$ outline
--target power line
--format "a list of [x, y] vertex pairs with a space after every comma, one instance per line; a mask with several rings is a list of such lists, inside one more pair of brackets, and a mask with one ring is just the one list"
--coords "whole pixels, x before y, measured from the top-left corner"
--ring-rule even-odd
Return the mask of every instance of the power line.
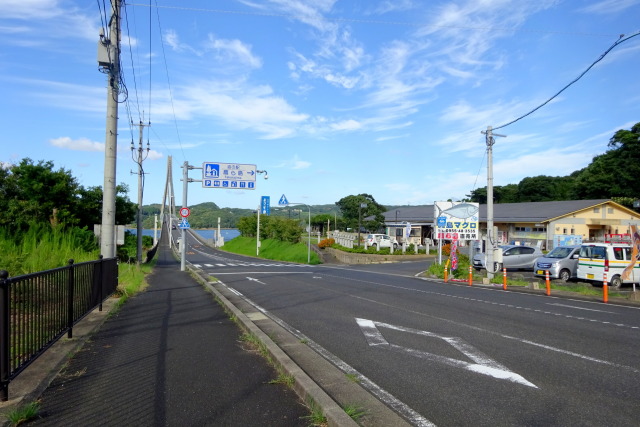
[[[484, 27], [462, 26], [448, 25], [450, 26], [426, 25], [422, 22], [392, 21], [352, 18], [326, 17], [322, 18], [329, 22], [342, 22], [358, 24], [365, 24], [414, 27], [422, 27], [444, 29], [457, 29], [492, 32], [495, 31], [512, 31], [529, 33], [548, 34], [569, 35], [603, 37], [612, 37], [612, 34], [596, 33], [589, 33], [558, 31], [540, 30], [520, 28]], [[156, 1], [155, 7], [159, 8], [199, 12], [222, 14], [255, 16], [279, 18], [298, 19], [307, 18], [300, 15], [269, 12], [248, 11], [217, 9], [185, 7], [186, 6], [172, 6], [166, 5], [158, 6]], [[148, 7], [154, 7], [150, 4], [129, 3], [133, 6]]]
[[609, 52], [622, 43], [636, 36], [640, 35], [640, 32], [636, 32], [636, 33], [630, 36], [624, 38], [624, 35], [620, 35], [618, 40], [612, 45], [597, 59], [590, 65], [577, 77], [565, 86], [559, 91], [547, 100], [532, 110], [525, 114], [507, 123], [497, 127], [493, 128], [493, 130], [497, 130], [503, 128], [512, 124], [530, 115], [539, 109], [547, 104], [559, 95], [564, 91], [583, 77], [586, 73], [606, 56]]
[[131, 40], [127, 9], [126, 6], [126, 1], [124, 5], [126, 28], [127, 26], [127, 36], [129, 41], [128, 45], [129, 49], [131, 64], [134, 83], [134, 88], [136, 99], [136, 106], [138, 113], [139, 117], [139, 121], [142, 121], [142, 116], [140, 108], [140, 104], [138, 95], [136, 74], [136, 70], [133, 58], [133, 55], [131, 45]]
[[178, 140], [184, 159], [187, 160], [182, 145], [176, 116], [175, 111], [175, 106], [173, 100], [172, 90], [169, 76], [169, 72], [167, 63], [165, 50], [164, 46], [164, 42], [162, 40], [162, 32], [161, 28], [159, 12], [157, 2], [157, 0], [155, 0], [156, 6], [156, 11], [160, 37], [160, 44], [162, 48], [163, 57], [167, 79], [168, 86], [169, 90], [170, 99], [176, 132]]

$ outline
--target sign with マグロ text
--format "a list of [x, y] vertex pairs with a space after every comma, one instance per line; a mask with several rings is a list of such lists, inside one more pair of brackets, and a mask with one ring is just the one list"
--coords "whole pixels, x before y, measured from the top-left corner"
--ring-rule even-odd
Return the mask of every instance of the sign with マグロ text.
[[441, 239], [454, 241], [461, 240], [478, 240], [479, 207], [478, 203], [444, 201], [444, 202], [434, 202], [434, 220], [436, 232], [436, 239]]

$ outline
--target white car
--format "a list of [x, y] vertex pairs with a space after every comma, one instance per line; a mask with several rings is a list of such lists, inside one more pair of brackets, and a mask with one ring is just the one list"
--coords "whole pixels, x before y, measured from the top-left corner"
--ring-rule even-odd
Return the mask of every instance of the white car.
[[[508, 269], [516, 269], [533, 270], [535, 260], [544, 255], [538, 247], [534, 247], [517, 245], [502, 245], [498, 247], [502, 250], [502, 262], [494, 261], [494, 271], [499, 271], [504, 267]], [[485, 268], [486, 256], [484, 253], [477, 253], [473, 258], [472, 262], [475, 269], [478, 270]]]
[[365, 240], [367, 246], [370, 247], [379, 248], [377, 247], [383, 248], [388, 247], [389, 249], [392, 245], [395, 250], [399, 245], [395, 238], [385, 234], [368, 234]]

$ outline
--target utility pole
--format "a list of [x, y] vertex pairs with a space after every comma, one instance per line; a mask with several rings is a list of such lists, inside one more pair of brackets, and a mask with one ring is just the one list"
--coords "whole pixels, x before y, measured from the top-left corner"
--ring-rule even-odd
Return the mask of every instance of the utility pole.
[[116, 169], [117, 137], [118, 103], [120, 75], [120, 65], [119, 61], [120, 49], [120, 0], [111, 0], [111, 6], [112, 10], [108, 35], [101, 34], [100, 40], [98, 44], [98, 61], [102, 71], [106, 73], [108, 80], [106, 126], [105, 153], [103, 197], [101, 233], [101, 253], [103, 257], [110, 258], [115, 256], [115, 243]]
[[134, 161], [138, 166], [138, 200], [137, 223], [137, 262], [139, 266], [142, 262], [142, 214], [143, 192], [143, 185], [144, 171], [142, 165], [143, 161], [147, 158], [150, 150], [149, 142], [147, 142], [146, 154], [143, 149], [143, 132], [144, 126], [150, 126], [150, 123], [146, 125], [141, 121], [139, 123], [139, 145], [137, 151], [137, 156], [133, 157], [136, 151], [132, 139], [131, 146], [132, 157]]
[[507, 137], [504, 135], [496, 134], [492, 132], [492, 127], [488, 126], [487, 131], [480, 131], [486, 136], [487, 154], [487, 226], [486, 265], [487, 275], [488, 279], [493, 279], [495, 271], [494, 270], [494, 252], [496, 240], [496, 236], [494, 236], [493, 194], [493, 171], [492, 148], [495, 143], [493, 136]]

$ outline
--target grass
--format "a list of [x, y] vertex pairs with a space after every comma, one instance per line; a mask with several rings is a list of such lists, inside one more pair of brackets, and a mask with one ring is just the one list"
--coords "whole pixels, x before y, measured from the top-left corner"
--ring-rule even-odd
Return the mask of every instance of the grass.
[[148, 285], [145, 280], [145, 276], [151, 273], [156, 263], [155, 258], [153, 261], [147, 264], [138, 265], [136, 264], [120, 263], [118, 266], [118, 287], [116, 293], [120, 298], [118, 304], [119, 306], [125, 303], [128, 299], [130, 297], [144, 290]]
[[15, 234], [5, 229], [0, 229], [0, 265], [12, 276], [27, 274], [68, 265], [70, 258], [76, 263], [94, 260], [99, 258], [99, 250], [92, 232], [80, 229], [72, 229], [64, 230], [52, 227], [46, 224], [32, 224], [27, 231]]
[[357, 374], [347, 373], [349, 374], [346, 374], [347, 379], [355, 383], [359, 383], [360, 381], [360, 380]]
[[292, 388], [295, 382], [295, 378], [291, 375], [290, 375], [283, 373], [279, 373], [278, 377], [276, 379], [269, 381], [269, 384], [281, 384], [286, 386], [290, 388]]
[[317, 403], [310, 398], [307, 402], [307, 406], [310, 411], [310, 415], [302, 417], [310, 422], [310, 426], [319, 427], [323, 427], [328, 425], [327, 419], [323, 412], [321, 407]]
[[343, 405], [343, 409], [347, 415], [351, 418], [356, 422], [365, 415], [366, 415], [366, 410], [361, 407], [353, 405], [348, 404], [344, 406]]
[[[310, 258], [310, 264], [321, 264], [319, 256], [312, 250], [309, 257], [308, 247], [306, 242], [296, 243], [294, 244], [272, 239], [261, 240], [261, 245], [258, 257], [272, 260], [302, 263], [307, 264], [307, 259]], [[256, 257], [256, 239], [247, 237], [239, 236], [227, 242], [221, 249], [229, 252]]]
[[10, 412], [7, 416], [8, 421], [10, 422], [12, 426], [17, 426], [32, 420], [39, 416], [40, 407], [39, 402], [32, 402], [30, 403]]

